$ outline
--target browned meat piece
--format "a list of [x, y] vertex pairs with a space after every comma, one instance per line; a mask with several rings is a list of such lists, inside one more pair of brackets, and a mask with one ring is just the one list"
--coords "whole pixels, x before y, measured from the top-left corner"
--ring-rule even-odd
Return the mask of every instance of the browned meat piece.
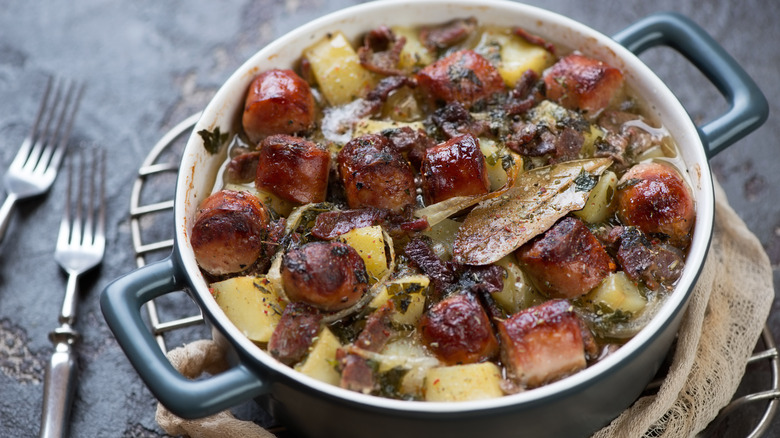
[[677, 280], [682, 273], [684, 265], [684, 254], [678, 249], [665, 243], [648, 239], [641, 231], [634, 227], [624, 227], [620, 237], [620, 242], [616, 257], [626, 275], [636, 282], [642, 281], [650, 290], [657, 290], [661, 285], [670, 286]]
[[428, 204], [434, 204], [456, 196], [470, 196], [488, 193], [490, 188], [485, 159], [476, 138], [468, 133], [451, 139], [441, 144], [427, 150], [421, 168], [423, 194]]
[[268, 191], [282, 198], [295, 203], [301, 204], [324, 201], [327, 192], [330, 163], [330, 153], [314, 143], [304, 139], [287, 135], [273, 135], [266, 138], [261, 142], [255, 179], [255, 185], [258, 190]]
[[335, 311], [347, 308], [355, 304], [368, 289], [368, 277], [364, 262], [355, 249], [341, 242], [311, 242], [299, 248], [288, 251], [283, 257], [281, 271], [282, 283], [286, 294], [291, 301], [304, 302], [325, 311]]
[[646, 234], [662, 234], [668, 236], [671, 243], [684, 248], [690, 240], [690, 231], [695, 219], [693, 196], [689, 188], [678, 172], [669, 165], [653, 162], [637, 164], [627, 171], [619, 180], [615, 197], [618, 216], [623, 224], [636, 226]]
[[477, 21], [473, 16], [465, 19], [456, 19], [442, 25], [434, 27], [425, 27], [420, 32], [420, 38], [428, 49], [435, 52], [439, 50], [448, 48], [461, 41], [465, 40], [476, 29]]
[[391, 93], [405, 86], [411, 88], [415, 88], [417, 84], [414, 80], [406, 76], [398, 75], [400, 76], [392, 76], [384, 78], [378, 83], [376, 87], [369, 92], [366, 98], [371, 101], [377, 101], [381, 103], [387, 100]]
[[[598, 124], [604, 128], [608, 132], [604, 139], [614, 150], [620, 150], [621, 154], [627, 153], [635, 157], [648, 149], [661, 143], [661, 137], [651, 131], [655, 129], [646, 123], [640, 115], [628, 112], [616, 110], [608, 110], [599, 116]], [[621, 158], [624, 162], [626, 158]]]
[[315, 220], [315, 224], [311, 231], [312, 235], [320, 239], [329, 240], [356, 228], [380, 225], [387, 230], [389, 234], [398, 236], [428, 229], [428, 223], [426, 218], [414, 219], [384, 209], [366, 208], [357, 210], [337, 211], [320, 213]]
[[281, 362], [290, 366], [304, 359], [315, 338], [320, 333], [320, 325], [323, 315], [316, 309], [303, 303], [292, 302], [287, 305], [269, 341], [268, 348], [269, 354]]
[[506, 139], [506, 145], [512, 150], [524, 156], [537, 157], [548, 156], [549, 164], [577, 159], [584, 143], [584, 136], [582, 132], [574, 127], [567, 126], [560, 128], [558, 132], [554, 132], [544, 126], [540, 126], [522, 121], [513, 123], [513, 133]]
[[390, 28], [383, 25], [365, 34], [363, 46], [358, 49], [358, 55], [362, 66], [371, 71], [386, 75], [400, 75], [404, 73], [398, 69], [398, 63], [400, 58], [400, 54], [406, 41], [405, 37], [397, 38]]
[[605, 108], [623, 87], [623, 75], [619, 70], [600, 61], [574, 53], [561, 59], [544, 73], [544, 78], [547, 98], [553, 100], [570, 109], [578, 109], [590, 114], [596, 114]]
[[345, 190], [345, 194], [350, 208], [374, 207], [387, 209], [398, 212], [414, 205], [416, 190], [413, 171], [409, 163], [392, 146], [387, 138], [378, 134], [369, 134], [350, 140], [338, 154], [338, 164], [340, 176]]
[[208, 197], [201, 205], [193, 226], [190, 239], [197, 262], [202, 269], [213, 275], [221, 275], [241, 272], [251, 267], [263, 253], [264, 243], [268, 233], [269, 216], [264, 206], [256, 197], [244, 192], [223, 190]]
[[536, 90], [539, 78], [538, 74], [534, 71], [529, 69], [523, 73], [521, 77], [516, 83], [514, 88], [509, 92], [507, 100], [504, 105], [504, 110], [508, 116], [525, 114], [531, 108], [536, 105], [541, 98], [540, 93]]
[[429, 349], [443, 362], [450, 365], [476, 363], [493, 358], [498, 352], [499, 345], [488, 316], [484, 309], [473, 295], [469, 293], [460, 293], [446, 298], [434, 305], [425, 312], [420, 320], [419, 327], [422, 340]]
[[458, 267], [460, 272], [460, 276], [458, 285], [461, 289], [466, 290], [476, 295], [497, 293], [503, 290], [504, 282], [506, 275], [506, 271], [503, 267], [496, 265], [488, 265], [478, 266], [460, 265]]
[[227, 166], [226, 179], [228, 183], [247, 183], [255, 180], [256, 176], [258, 163], [260, 154], [256, 151], [239, 154], [231, 159]]
[[524, 29], [518, 27], [513, 29], [513, 32], [531, 44], [537, 45], [543, 48], [549, 52], [554, 55], [556, 53], [556, 49], [553, 44], [548, 42], [542, 38], [536, 35], [531, 34]]
[[434, 300], [436, 300], [444, 294], [448, 287], [456, 282], [457, 276], [451, 264], [441, 260], [426, 241], [419, 237], [411, 240], [404, 248], [404, 253], [423, 273], [429, 277], [434, 287]]
[[459, 102], [453, 102], [435, 111], [430, 120], [445, 134], [447, 138], [452, 138], [460, 135], [467, 134], [477, 137], [489, 130], [489, 124], [485, 121], [476, 121], [466, 108]]
[[485, 100], [496, 93], [504, 92], [504, 83], [497, 69], [482, 56], [471, 50], [463, 50], [454, 53], [427, 66], [416, 74], [416, 78], [419, 88], [432, 104], [460, 102], [467, 108], [471, 108], [475, 103]]
[[404, 125], [403, 127], [395, 128], [382, 131], [382, 135], [388, 138], [393, 147], [400, 153], [405, 154], [407, 158], [415, 169], [419, 169], [421, 165], [426, 149], [436, 146], [436, 142], [427, 135], [423, 130], [419, 129], [416, 130]]
[[[392, 325], [391, 316], [394, 309], [393, 301], [389, 301], [370, 315], [364, 328], [353, 345], [362, 350], [373, 352], [380, 352], [385, 346], [394, 332]], [[375, 390], [375, 381], [372, 369], [366, 359], [356, 354], [348, 354], [340, 360], [342, 376], [340, 386], [344, 388], [368, 394]]]
[[573, 298], [583, 295], [596, 286], [606, 277], [616, 269], [616, 265], [599, 240], [594, 236], [583, 222], [573, 217], [565, 217], [546, 232], [518, 249], [516, 255], [518, 261], [540, 290], [549, 296], [559, 298]]
[[583, 340], [583, 324], [575, 313], [571, 304], [565, 300], [552, 300], [537, 306], [523, 310], [513, 315], [507, 320], [498, 322], [498, 330], [501, 341], [501, 357], [508, 370], [511, 378], [521, 385], [530, 388], [537, 387], [566, 376], [586, 367], [585, 344]]
[[277, 134], [291, 134], [308, 130], [314, 125], [315, 109], [315, 102], [309, 86], [304, 80], [291, 70], [284, 70], [274, 69], [262, 73], [256, 77], [250, 85], [246, 99], [242, 121], [244, 130], [252, 142], [258, 142], [267, 135]]

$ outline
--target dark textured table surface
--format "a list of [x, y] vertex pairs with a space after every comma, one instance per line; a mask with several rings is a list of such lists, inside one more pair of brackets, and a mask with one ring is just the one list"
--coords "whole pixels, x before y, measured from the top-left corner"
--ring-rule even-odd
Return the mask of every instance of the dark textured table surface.
[[[58, 75], [88, 84], [71, 142], [74, 148], [99, 146], [108, 150], [108, 250], [103, 266], [81, 281], [83, 302], [77, 326], [84, 336], [80, 349], [79, 384], [71, 419], [71, 435], [80, 437], [139, 436], [164, 436], [154, 420], [156, 402], [134, 371], [104, 323], [97, 296], [109, 281], [135, 268], [128, 213], [130, 195], [137, 168], [160, 137], [179, 121], [202, 109], [228, 75], [257, 50], [276, 37], [320, 15], [358, 2], [347, 0], [241, 0], [176, 2], [87, 0], [74, 2], [4, 0], [0, 13], [0, 177], [4, 173], [31, 124], [48, 75]], [[628, 0], [617, 1], [537, 0], [528, 2], [568, 16], [609, 35], [655, 11], [676, 10], [702, 25], [755, 79], [770, 101], [771, 113], [768, 123], [711, 160], [714, 173], [725, 188], [731, 203], [763, 244], [775, 268], [775, 285], [780, 279], [776, 268], [780, 260], [780, 172], [778, 107], [780, 58], [780, 11], [772, 1]], [[40, 418], [44, 365], [52, 348], [46, 335], [54, 327], [66, 280], [52, 257], [65, 186], [60, 178], [48, 195], [21, 203], [0, 252], [0, 436], [36, 436]], [[703, 77], [671, 50], [654, 49], [641, 57], [668, 82], [698, 124], [724, 112], [726, 103]], [[168, 344], [174, 346], [205, 336], [203, 328], [170, 334]], [[780, 313], [775, 309], [768, 323], [776, 338], [780, 338]], [[255, 417], [252, 404], [242, 407], [241, 415]], [[779, 419], [768, 436], [780, 436]], [[187, 313], [170, 303], [165, 311]]]

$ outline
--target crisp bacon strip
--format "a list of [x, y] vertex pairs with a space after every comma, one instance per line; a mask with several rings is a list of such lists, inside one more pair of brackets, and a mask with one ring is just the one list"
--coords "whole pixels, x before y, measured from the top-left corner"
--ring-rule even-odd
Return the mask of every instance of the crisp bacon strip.
[[376, 73], [387, 75], [400, 75], [404, 73], [397, 68], [401, 52], [405, 44], [406, 40], [402, 35], [399, 39], [387, 26], [382, 25], [366, 34], [364, 41], [364, 45], [358, 49], [358, 54], [361, 65], [367, 69]]
[[[354, 344], [355, 349], [372, 352], [379, 352], [384, 348], [394, 331], [390, 317], [394, 310], [393, 301], [389, 301], [369, 316], [365, 327], [358, 337]], [[350, 353], [345, 349], [341, 349], [338, 354], [342, 369], [340, 386], [347, 389], [368, 394], [374, 390], [375, 382], [373, 371], [365, 358], [355, 353]]]
[[320, 330], [320, 325], [323, 315], [315, 308], [305, 304], [293, 302], [286, 306], [281, 318], [269, 341], [268, 350], [271, 355], [281, 362], [290, 365], [297, 363], [305, 357], [309, 349]]

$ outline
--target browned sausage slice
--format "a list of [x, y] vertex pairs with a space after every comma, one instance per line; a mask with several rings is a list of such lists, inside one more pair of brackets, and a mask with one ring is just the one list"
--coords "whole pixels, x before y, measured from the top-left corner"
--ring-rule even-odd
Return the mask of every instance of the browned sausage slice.
[[472, 50], [460, 50], [425, 67], [416, 74], [416, 79], [420, 90], [433, 104], [460, 102], [468, 109], [477, 102], [489, 98], [494, 94], [504, 90], [504, 82], [496, 68], [486, 59]]
[[324, 201], [326, 197], [330, 164], [330, 156], [329, 152], [310, 141], [300, 138], [287, 135], [272, 135], [261, 141], [255, 180], [255, 186], [260, 190], [269, 191], [286, 200], [300, 204]]
[[596, 114], [605, 108], [623, 87], [623, 76], [620, 70], [605, 63], [579, 54], [575, 53], [562, 58], [545, 72], [544, 77], [547, 98], [553, 100], [570, 109], [579, 109], [591, 114]]
[[480, 148], [477, 138], [470, 134], [465, 134], [451, 139], [446, 142], [426, 150], [421, 168], [423, 183], [423, 193], [428, 204], [436, 203], [457, 196], [467, 196], [483, 194], [489, 192], [490, 187], [485, 160]]
[[291, 70], [272, 69], [257, 76], [251, 83], [246, 96], [242, 122], [244, 129], [251, 141], [257, 142], [266, 136], [274, 134], [290, 134], [307, 130], [312, 127], [315, 116], [315, 102], [309, 86], [304, 80]]

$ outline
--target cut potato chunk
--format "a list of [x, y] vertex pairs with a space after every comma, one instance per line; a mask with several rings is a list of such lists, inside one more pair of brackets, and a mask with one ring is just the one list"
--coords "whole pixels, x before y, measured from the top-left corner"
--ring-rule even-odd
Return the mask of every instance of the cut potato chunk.
[[391, 299], [395, 300], [395, 309], [390, 318], [394, 323], [404, 325], [415, 325], [419, 320], [424, 310], [425, 298], [425, 292], [430, 282], [429, 277], [422, 275], [413, 275], [400, 278], [388, 282], [383, 285], [378, 293], [368, 305], [373, 308], [378, 308]]
[[369, 283], [372, 284], [385, 275], [388, 271], [388, 262], [385, 247], [385, 241], [381, 226], [377, 225], [368, 227], [356, 228], [348, 232], [341, 235], [338, 239], [354, 248], [364, 261], [369, 278]]
[[319, 334], [311, 348], [310, 352], [304, 362], [296, 366], [296, 370], [323, 382], [338, 386], [341, 378], [339, 373], [336, 369], [336, 352], [342, 346], [337, 337], [326, 327]]
[[501, 372], [497, 365], [491, 362], [483, 363], [432, 368], [427, 371], [425, 381], [425, 401], [444, 401], [449, 402], [486, 399], [504, 396], [500, 386], [501, 380]]
[[508, 314], [513, 314], [523, 309], [540, 304], [547, 299], [536, 292], [520, 267], [515, 261], [514, 256], [510, 254], [496, 262], [496, 265], [503, 267], [506, 271], [506, 275], [502, 291], [490, 295]]
[[337, 32], [330, 34], [319, 42], [306, 49], [303, 55], [310, 62], [311, 68], [321, 91], [330, 105], [336, 106], [345, 104], [365, 95], [374, 85], [375, 79], [371, 72], [361, 66], [358, 55], [343, 33]]
[[490, 184], [490, 191], [494, 191], [504, 186], [507, 181], [507, 173], [503, 166], [504, 156], [508, 154], [501, 148], [498, 143], [493, 140], [486, 138], [479, 138], [479, 143], [481, 151], [485, 158], [488, 176]]
[[271, 208], [280, 215], [287, 217], [295, 206], [295, 204], [279, 197], [272, 193], [264, 190], [257, 190], [252, 184], [252, 186], [240, 184], [226, 184], [224, 188], [225, 190], [244, 191], [249, 193], [260, 199], [264, 206]]
[[257, 342], [268, 342], [281, 317], [285, 302], [280, 298], [272, 284], [265, 276], [241, 276], [211, 284], [212, 294], [220, 307], [235, 326], [246, 336], [251, 340]]
[[451, 260], [453, 255], [452, 252], [452, 248], [456, 235], [461, 223], [450, 219], [444, 219], [423, 233], [425, 235], [431, 238], [432, 242], [432, 248], [438, 257], [446, 261]]
[[606, 278], [595, 288], [584, 297], [585, 302], [597, 307], [615, 312], [618, 311], [634, 315], [641, 311], [647, 303], [646, 298], [642, 295], [638, 286], [622, 271], [619, 271], [611, 274]]
[[616, 174], [610, 171], [605, 171], [591, 191], [585, 206], [580, 210], [574, 212], [575, 215], [587, 222], [592, 224], [604, 222], [613, 214], [612, 202], [616, 189], [618, 181]]
[[532, 70], [539, 75], [548, 67], [553, 64], [554, 56], [541, 46], [535, 45], [516, 35], [512, 34], [509, 29], [488, 28], [483, 33], [480, 41], [477, 46], [476, 51], [484, 56], [496, 66], [502, 78], [508, 87], [513, 88], [526, 70]]
[[399, 67], [400, 68], [411, 73], [417, 68], [420, 68], [432, 63], [434, 59], [432, 55], [419, 38], [419, 30], [408, 27], [398, 26], [393, 26], [391, 29], [397, 38], [404, 37], [406, 41], [400, 54]]

